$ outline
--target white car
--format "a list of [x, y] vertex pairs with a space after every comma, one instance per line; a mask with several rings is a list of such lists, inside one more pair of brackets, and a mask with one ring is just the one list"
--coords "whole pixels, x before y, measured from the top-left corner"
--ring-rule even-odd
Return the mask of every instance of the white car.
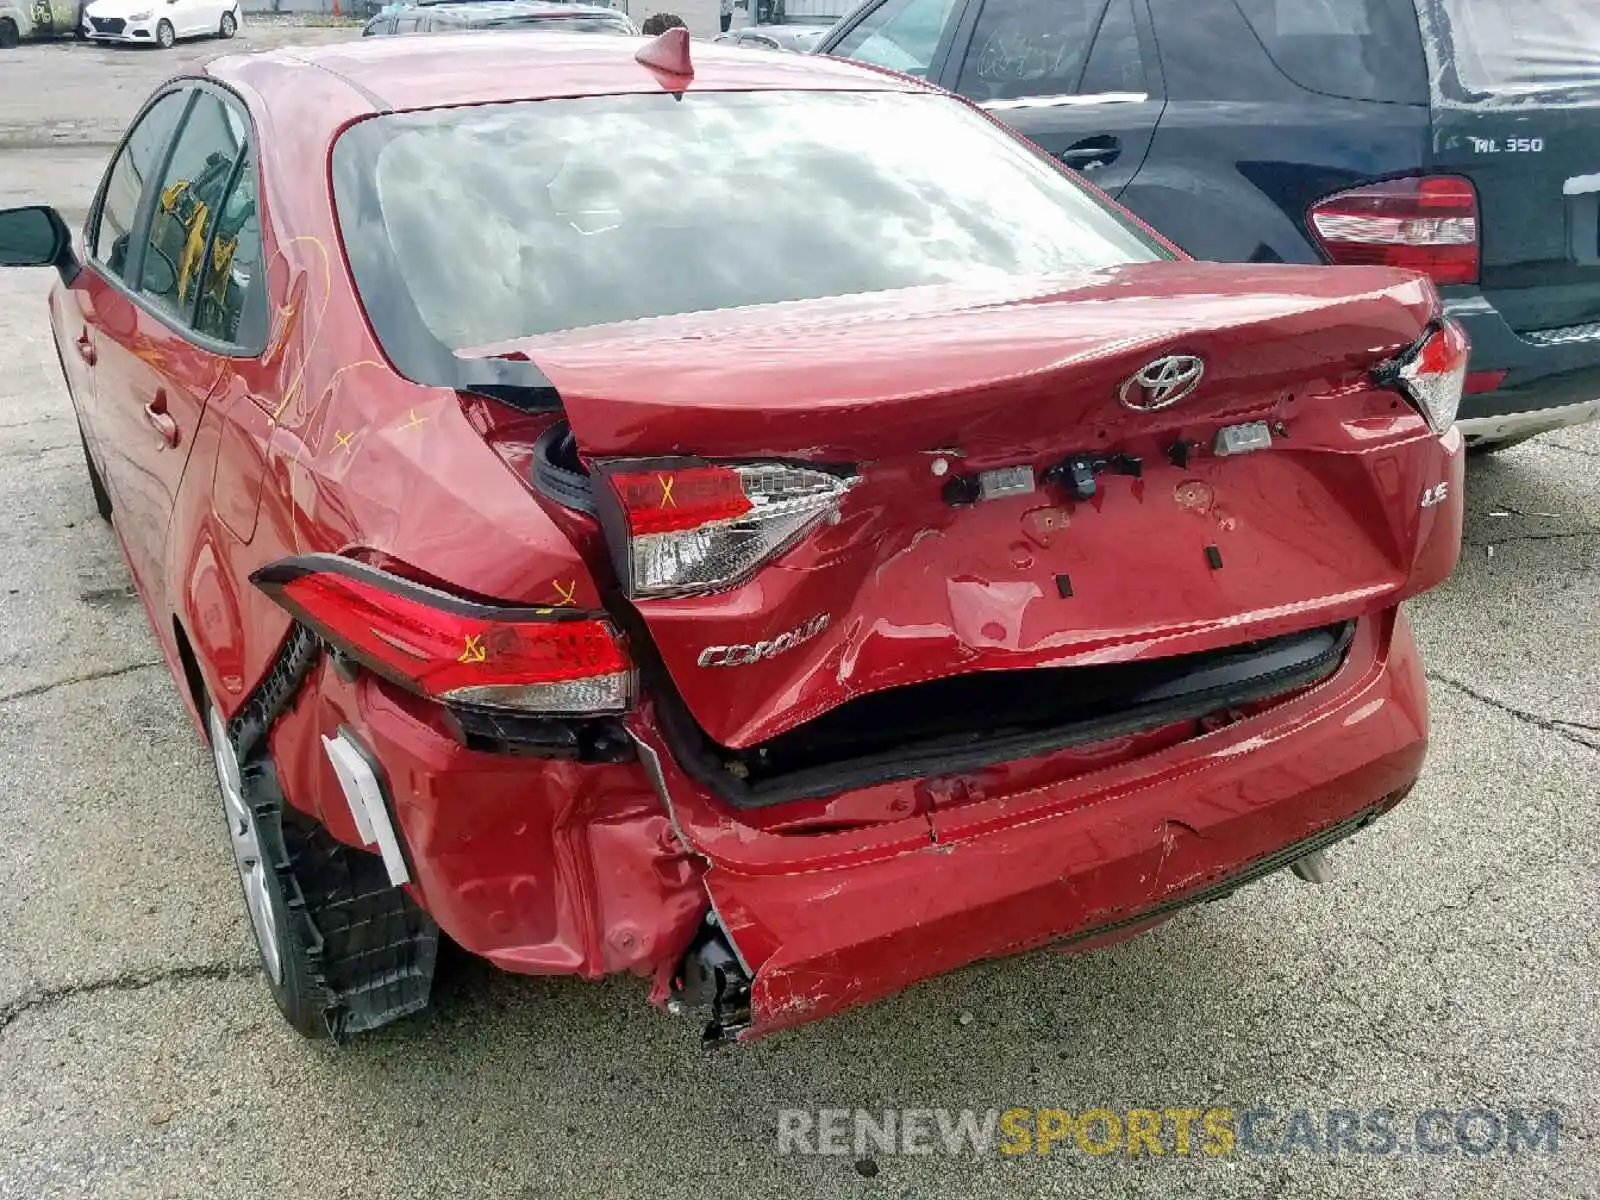
[[206, 36], [234, 37], [242, 20], [240, 0], [94, 0], [84, 8], [83, 32], [90, 40], [142, 44], [170, 48], [177, 39]]

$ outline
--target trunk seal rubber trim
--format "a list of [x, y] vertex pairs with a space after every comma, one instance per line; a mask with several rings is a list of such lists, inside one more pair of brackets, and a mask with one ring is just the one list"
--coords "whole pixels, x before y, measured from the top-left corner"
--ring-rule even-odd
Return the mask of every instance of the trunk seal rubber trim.
[[[1216, 684], [1198, 692], [1164, 698], [1128, 711], [1044, 731], [997, 738], [976, 747], [887, 752], [793, 773], [782, 779], [753, 787], [733, 778], [706, 747], [709, 742], [673, 688], [660, 688], [661, 671], [653, 671], [661, 730], [669, 749], [685, 772], [733, 808], [747, 810], [832, 795], [857, 788], [901, 780], [961, 772], [1055, 752], [1206, 715], [1222, 707], [1264, 700], [1327, 680], [1343, 663], [1354, 637], [1355, 622], [1343, 623], [1329, 646], [1310, 658], [1263, 673], [1251, 672], [1243, 685]], [[1240, 664], [1248, 673], [1252, 663]]]
[[575, 472], [557, 465], [550, 452], [558, 440], [572, 437], [570, 426], [564, 419], [553, 423], [536, 438], [533, 444], [533, 463], [530, 475], [535, 488], [553, 501], [567, 508], [595, 517], [597, 512], [591, 478], [585, 473]]

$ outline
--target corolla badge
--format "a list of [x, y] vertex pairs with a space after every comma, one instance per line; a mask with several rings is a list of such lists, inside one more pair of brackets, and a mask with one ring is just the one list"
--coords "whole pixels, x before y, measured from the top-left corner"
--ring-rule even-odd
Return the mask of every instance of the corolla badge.
[[1147, 364], [1122, 384], [1119, 393], [1120, 402], [1127, 408], [1137, 411], [1154, 411], [1170, 407], [1193, 393], [1204, 375], [1205, 365], [1200, 357], [1189, 355], [1175, 355], [1159, 358]]
[[729, 667], [747, 665], [779, 655], [821, 635], [829, 625], [829, 614], [819, 614], [803, 624], [771, 639], [749, 644], [706, 647], [697, 658], [700, 667]]

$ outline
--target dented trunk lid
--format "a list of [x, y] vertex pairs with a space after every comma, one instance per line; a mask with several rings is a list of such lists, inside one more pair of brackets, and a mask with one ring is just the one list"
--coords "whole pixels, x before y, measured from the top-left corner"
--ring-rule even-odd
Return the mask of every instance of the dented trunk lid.
[[[822, 526], [739, 585], [714, 594], [636, 601], [639, 622], [684, 708], [715, 745], [751, 749], [862, 696], [967, 673], [1111, 663], [1214, 649], [1338, 622], [1391, 603], [1405, 591], [1429, 513], [1418, 509], [1437, 441], [1399, 394], [1374, 388], [1370, 368], [1417, 341], [1438, 309], [1430, 283], [1392, 270], [1167, 263], [1120, 266], [1067, 279], [940, 287], [669, 318], [548, 335], [518, 343], [559, 388], [579, 450], [589, 461], [670, 458], [818, 463], [856, 475], [835, 523]], [[1154, 360], [1174, 354], [1202, 359], [1205, 373], [1195, 392], [1153, 412], [1122, 403], [1123, 384]], [[1271, 448], [1224, 458], [1211, 451], [1220, 429], [1261, 422], [1273, 431]], [[707, 648], [769, 643], [794, 631], [781, 652], [730, 665], [701, 665]], [[1000, 469], [1027, 489], [973, 503], [969, 482]], [[1068, 461], [1102, 462], [1092, 496], [1073, 491]]]

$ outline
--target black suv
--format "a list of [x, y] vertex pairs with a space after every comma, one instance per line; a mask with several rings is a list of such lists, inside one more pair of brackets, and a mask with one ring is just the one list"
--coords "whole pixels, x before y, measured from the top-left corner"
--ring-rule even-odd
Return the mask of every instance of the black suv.
[[1430, 273], [1473, 341], [1473, 358], [1459, 423], [1471, 444], [1488, 449], [1600, 415], [1600, 0], [868, 0], [833, 30], [818, 50], [922, 76], [977, 102], [1102, 187], [1196, 257], [1231, 261], [1383, 263]]

